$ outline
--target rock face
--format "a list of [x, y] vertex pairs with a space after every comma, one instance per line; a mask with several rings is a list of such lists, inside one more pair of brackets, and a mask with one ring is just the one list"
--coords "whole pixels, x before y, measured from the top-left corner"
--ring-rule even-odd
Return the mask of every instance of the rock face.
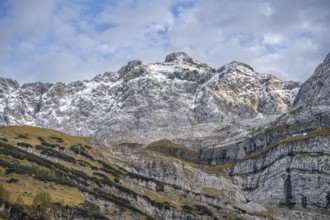
[[318, 66], [315, 71], [313, 75], [304, 83], [299, 92], [294, 102], [293, 108], [294, 107], [302, 105], [330, 105], [330, 100], [329, 96], [330, 92], [330, 73], [329, 75], [330, 67], [330, 52], [326, 57], [323, 63]]
[[[245, 157], [239, 158], [236, 157], [236, 164], [231, 174], [233, 180], [250, 200], [257, 202], [285, 207], [303, 210], [318, 210], [317, 213], [323, 212], [329, 214], [330, 204], [330, 169], [329, 165], [330, 157], [330, 121], [329, 90], [328, 83], [330, 76], [329, 60], [330, 56], [328, 55], [324, 62], [318, 66], [313, 76], [306, 81], [302, 86], [289, 113], [283, 115], [273, 122], [262, 128], [250, 139], [245, 141], [243, 145], [234, 147], [229, 149], [236, 152], [244, 150]], [[310, 219], [324, 219], [329, 217], [321, 216], [316, 217], [315, 213], [311, 215], [300, 215]], [[299, 218], [297, 215], [290, 218]]]
[[[0, 78], [2, 88], [1, 93], [0, 124], [6, 125], [15, 124], [25, 124], [57, 129], [72, 134], [87, 136], [96, 136], [114, 142], [128, 142], [147, 143], [164, 138], [175, 140], [198, 148], [215, 145], [215, 141], [208, 141], [204, 139], [213, 136], [227, 136], [227, 134], [218, 134], [221, 127], [231, 126], [232, 130], [239, 130], [241, 126], [241, 121], [285, 113], [293, 100], [300, 86], [298, 82], [284, 82], [272, 75], [260, 74], [256, 72], [248, 65], [234, 61], [218, 69], [214, 69], [192, 58], [184, 52], [168, 54], [164, 63], [147, 64], [142, 61], [132, 61], [118, 71], [97, 76], [93, 79], [88, 81], [79, 81], [68, 84], [59, 83], [55, 84], [32, 83], [19, 86], [17, 82], [7, 79]], [[199, 141], [191, 141], [192, 137], [196, 137]]]

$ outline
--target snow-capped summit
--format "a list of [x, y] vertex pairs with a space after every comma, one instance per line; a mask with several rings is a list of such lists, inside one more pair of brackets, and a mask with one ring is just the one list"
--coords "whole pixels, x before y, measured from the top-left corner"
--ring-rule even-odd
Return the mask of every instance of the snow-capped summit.
[[172, 53], [166, 56], [165, 61], [165, 62], [169, 63], [172, 62], [182, 62], [180, 63], [184, 62], [192, 64], [199, 64], [199, 61], [196, 60], [189, 56], [187, 53], [183, 52], [175, 52], [173, 53]]
[[[97, 136], [116, 142], [132, 141], [144, 143], [163, 138], [177, 139], [184, 140], [191, 137], [204, 138], [216, 134], [223, 135], [217, 131], [223, 127], [236, 125], [245, 120], [260, 119], [260, 115], [277, 115], [286, 112], [300, 85], [299, 83], [287, 83], [271, 75], [263, 75], [256, 72], [248, 65], [234, 61], [218, 69], [213, 68], [196, 60], [183, 52], [177, 52], [166, 56], [165, 62], [149, 64], [139, 60], [132, 61], [116, 72], [106, 73], [96, 76], [91, 80], [74, 82], [69, 84], [58, 83], [53, 85], [40, 83], [19, 85], [9, 80], [2, 80], [2, 100], [0, 124], [26, 124], [58, 129], [72, 134]], [[200, 148], [201, 143], [193, 144]], [[202, 146], [212, 145], [212, 142]]]

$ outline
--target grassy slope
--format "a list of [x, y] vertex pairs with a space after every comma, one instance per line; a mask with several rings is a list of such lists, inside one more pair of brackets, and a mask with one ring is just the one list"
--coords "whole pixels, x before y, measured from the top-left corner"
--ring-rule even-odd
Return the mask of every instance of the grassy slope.
[[[210, 166], [197, 164], [174, 156], [172, 152], [188, 151], [188, 154], [193, 156], [197, 153], [184, 146], [173, 143], [168, 140], [162, 140], [153, 143], [146, 147], [128, 144], [113, 146], [109, 148], [96, 148], [92, 145], [99, 142], [95, 139], [71, 136], [55, 130], [46, 129], [27, 126], [0, 127], [0, 163], [11, 164], [14, 167], [21, 166], [23, 170], [28, 167], [34, 169], [36, 173], [23, 174], [14, 169], [10, 172], [8, 167], [0, 164], [0, 183], [10, 191], [10, 202], [14, 204], [19, 194], [25, 206], [31, 206], [36, 193], [42, 191], [50, 192], [53, 202], [57, 202], [74, 207], [84, 207], [83, 203], [93, 196], [101, 200], [115, 204], [126, 212], [146, 219], [150, 214], [145, 213], [133, 200], [139, 197], [160, 209], [170, 208], [196, 215], [200, 213], [205, 216], [214, 212], [219, 216], [224, 215], [224, 210], [218, 212], [214, 209], [208, 210], [212, 206], [200, 207], [189, 195], [194, 193], [173, 185], [131, 173], [108, 161], [99, 160], [106, 155], [115, 159], [123, 148], [128, 154], [133, 153], [145, 158], [151, 157], [160, 160], [177, 160], [191, 167], [210, 174], [219, 175], [230, 178], [226, 173], [235, 166], [235, 162], [230, 160], [227, 164]], [[283, 137], [258, 152], [253, 153], [242, 160], [258, 157], [282, 143], [303, 140], [317, 136], [329, 135], [329, 129], [318, 129], [309, 133], [292, 137]], [[152, 182], [156, 185], [169, 187], [173, 189], [173, 193], [169, 192], [156, 192], [140, 185], [141, 182]], [[221, 193], [211, 189], [202, 189], [203, 195], [226, 200]], [[14, 154], [27, 154], [22, 157], [16, 157], [9, 149], [17, 149]], [[31, 145], [27, 148], [18, 148], [22, 143]], [[115, 215], [116, 213], [106, 213], [99, 211], [108, 216]], [[182, 192], [180, 199], [172, 199]], [[27, 151], [35, 153], [29, 158]], [[233, 213], [227, 212], [227, 217], [233, 216]], [[113, 148], [117, 148], [118, 152], [113, 152]], [[38, 175], [43, 172], [46, 177]], [[158, 152], [157, 148], [164, 149]], [[63, 173], [63, 177], [59, 178]]]
[[[60, 202], [72, 206], [82, 207], [82, 203], [86, 200], [86, 191], [95, 192], [94, 189], [101, 189], [100, 181], [107, 180], [110, 184], [114, 184], [112, 180], [116, 177], [110, 173], [116, 170], [115, 166], [108, 165], [108, 170], [111, 166], [114, 169], [107, 172], [103, 172], [104, 164], [102, 164], [92, 157], [87, 158], [78, 153], [73, 152], [69, 147], [79, 144], [82, 149], [89, 155], [95, 155], [95, 149], [89, 146], [90, 139], [72, 136], [53, 130], [39, 128], [26, 126], [9, 126], [0, 128], [0, 143], [3, 150], [17, 149], [19, 153], [24, 154], [23, 157], [18, 159], [15, 153], [9, 153], [0, 152], [0, 162], [9, 164], [14, 167], [21, 166], [20, 171], [29, 168], [37, 172], [31, 174], [21, 173], [15, 171], [8, 173], [8, 167], [0, 166], [0, 181], [6, 189], [10, 191], [10, 202], [15, 203], [19, 194], [22, 198], [23, 205], [32, 205], [33, 199], [36, 193], [42, 191], [50, 192], [53, 202]], [[75, 163], [69, 162], [57, 157], [51, 157], [40, 154], [42, 150], [36, 148], [37, 145], [42, 145], [45, 149], [49, 148], [50, 150], [59, 152], [59, 154], [69, 155], [76, 159]], [[56, 171], [66, 177], [66, 172], [72, 172], [70, 176], [64, 180], [72, 180], [72, 185], [68, 184], [64, 181], [57, 181]], [[30, 149], [26, 148], [29, 152], [33, 151], [35, 155], [27, 153], [26, 150], [22, 151], [16, 147], [18, 143], [25, 143], [33, 146]], [[112, 200], [116, 201], [118, 192], [112, 193], [108, 192], [103, 195], [103, 200]], [[130, 207], [129, 202], [125, 208], [126, 200], [121, 200], [123, 208], [127, 210], [133, 209], [133, 213], [137, 211], [137, 215], [146, 216], [140, 211]], [[42, 172], [46, 173], [48, 179], [44, 180], [38, 176]], [[24, 159], [25, 154], [34, 156], [36, 160]], [[52, 165], [48, 167], [36, 162], [40, 160]], [[92, 174], [96, 172], [103, 173], [105, 178]], [[54, 169], [52, 164], [58, 164], [60, 169]], [[81, 171], [85, 175], [79, 176]], [[84, 162], [84, 167], [79, 163]], [[119, 188], [125, 190], [125, 188], [119, 186]], [[121, 201], [119, 197], [117, 204]], [[45, 143], [51, 146], [44, 146]], [[39, 156], [44, 158], [43, 160]]]
[[[212, 211], [208, 212], [208, 208], [196, 207], [189, 196], [183, 196], [181, 201], [171, 199], [178, 191], [182, 193], [190, 194], [178, 186], [174, 186], [131, 173], [107, 161], [100, 161], [100, 154], [112, 154], [111, 150], [107, 149], [97, 149], [90, 146], [97, 141], [92, 139], [72, 136], [54, 130], [25, 126], [9, 126], [0, 128], [0, 173], [0, 181], [6, 189], [10, 191], [10, 202], [15, 204], [19, 194], [22, 198], [21, 205], [30, 207], [37, 192], [46, 191], [52, 195], [53, 202], [57, 202], [74, 207], [83, 207], [84, 201], [91, 200], [87, 198], [93, 196], [101, 200], [115, 204], [118, 207], [142, 219], [148, 218], [149, 214], [145, 213], [130, 200], [138, 197], [143, 199], [159, 209], [175, 209], [179, 211], [187, 212], [186, 208], [191, 206], [187, 213], [207, 215], [211, 215]], [[154, 182], [154, 184], [173, 188], [173, 194], [166, 192], [155, 192], [151, 189], [139, 186], [138, 181]], [[203, 166], [184, 161], [187, 165], [203, 169]], [[204, 194], [220, 197], [221, 195], [211, 190], [211, 191]], [[143, 154], [157, 154], [157, 152], [151, 152], [143, 150]], [[109, 216], [116, 214], [110, 212], [102, 214]], [[214, 170], [214, 173], [219, 173], [219, 171]], [[16, 147], [19, 145], [28, 147]], [[129, 149], [135, 152], [136, 149]], [[67, 160], [68, 155], [71, 159]], [[45, 156], [45, 151], [48, 152]]]

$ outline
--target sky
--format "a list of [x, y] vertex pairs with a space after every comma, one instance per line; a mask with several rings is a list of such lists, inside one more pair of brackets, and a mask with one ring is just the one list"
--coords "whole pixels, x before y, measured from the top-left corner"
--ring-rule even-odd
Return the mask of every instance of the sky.
[[246, 63], [253, 67], [257, 72], [273, 74], [284, 80], [295, 80], [303, 82], [312, 75], [317, 65], [321, 63], [330, 50], [330, 0], [324, 0], [188, 0], [28, 0], [0, 0], [0, 76], [14, 79], [21, 83], [40, 81], [54, 83], [90, 79], [99, 74], [118, 70], [129, 61], [138, 59], [149, 63], [162, 62], [170, 52], [184, 51], [194, 58], [215, 68], [219, 67], [234, 60]]

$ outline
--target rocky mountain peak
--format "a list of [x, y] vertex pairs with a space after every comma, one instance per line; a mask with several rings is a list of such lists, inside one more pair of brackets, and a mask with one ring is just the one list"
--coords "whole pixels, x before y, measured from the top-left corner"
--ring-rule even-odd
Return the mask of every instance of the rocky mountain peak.
[[287, 112], [288, 108], [296, 94], [300, 84], [298, 83], [289, 83], [285, 82], [273, 75], [269, 74], [261, 74], [257, 72], [250, 66], [240, 62], [234, 61], [229, 63], [217, 70], [217, 73], [208, 84], [208, 86], [216, 97], [221, 100], [223, 109], [227, 108], [229, 111], [234, 112], [241, 117], [256, 117], [257, 114], [274, 115]]
[[293, 108], [303, 105], [330, 105], [330, 96], [329, 98], [330, 90], [330, 52], [324, 60], [316, 69], [314, 73], [301, 87], [294, 101]]
[[0, 111], [2, 111], [5, 107], [4, 103], [5, 103], [7, 97], [14, 92], [19, 88], [19, 83], [16, 81], [11, 79], [0, 77]]
[[[148, 64], [140, 60], [130, 61], [118, 71], [96, 76], [91, 80], [73, 82], [68, 84], [45, 85], [41, 83], [27, 84], [16, 88], [15, 91], [4, 89], [3, 98], [0, 105], [0, 124], [27, 124], [58, 129], [72, 134], [97, 136], [117, 142], [126, 141], [129, 135], [132, 142], [143, 143], [162, 138], [174, 139], [178, 138], [191, 140], [193, 130], [186, 128], [199, 125], [202, 132], [197, 132], [199, 136], [210, 135], [210, 127], [217, 127], [234, 119], [248, 120], [257, 117], [260, 113], [266, 115], [278, 115], [286, 111], [296, 93], [295, 86], [288, 90], [282, 90], [283, 81], [274, 77], [265, 79], [251, 67], [246, 64], [234, 61], [217, 70], [192, 58], [184, 52], [178, 52], [167, 55], [165, 62]], [[213, 145], [209, 143], [204, 146]]]
[[256, 72], [255, 72], [253, 68], [247, 64], [241, 62], [235, 61], [233, 61], [223, 66], [216, 71], [222, 74], [220, 78], [232, 80], [236, 81], [236, 80], [241, 78], [242, 77], [247, 77], [258, 78], [260, 74]]
[[247, 69], [251, 71], [254, 71], [254, 69], [249, 65], [248, 64], [237, 61], [233, 61], [228, 64], [230, 68], [234, 69], [238, 69], [243, 68]]
[[330, 53], [328, 53], [328, 54], [323, 62], [323, 63], [327, 63], [330, 62]]
[[128, 65], [123, 66], [119, 71], [120, 72], [128, 72], [135, 68], [138, 68], [146, 64], [145, 63], [145, 62], [141, 60], [132, 60], [134, 61], [130, 61], [126, 64]]
[[165, 61], [165, 63], [173, 63], [177, 62], [180, 63], [184, 62], [189, 63], [194, 65], [199, 64], [201, 63], [195, 59], [191, 57], [186, 53], [184, 52], [175, 52], [166, 56]]
[[8, 78], [0, 77], [0, 88], [11, 88], [15, 90], [19, 87], [19, 83], [15, 80], [13, 80]]
[[128, 62], [124, 67], [122, 67], [118, 72], [120, 77], [127, 81], [133, 79], [137, 78], [141, 76], [145, 75], [147, 66], [145, 62], [141, 60], [136, 60]]

